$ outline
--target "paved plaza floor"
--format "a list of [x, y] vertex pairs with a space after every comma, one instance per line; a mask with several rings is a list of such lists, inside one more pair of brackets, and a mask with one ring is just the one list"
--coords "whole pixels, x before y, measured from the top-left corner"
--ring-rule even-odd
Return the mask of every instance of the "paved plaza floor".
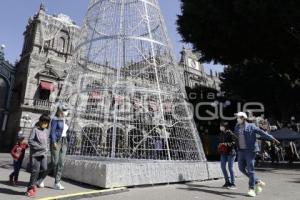
[[197, 182], [191, 183], [160, 186], [129, 189], [131, 190], [126, 193], [122, 193], [109, 196], [97, 197], [84, 200], [228, 200], [233, 199], [242, 200], [246, 199], [265, 200], [300, 200], [300, 168], [286, 169], [278, 169], [267, 167], [258, 169], [258, 176], [265, 181], [267, 185], [261, 194], [254, 198], [252, 198], [245, 196], [248, 186], [248, 180], [244, 177], [237, 180], [238, 190], [232, 190], [224, 189], [220, 187], [224, 184], [224, 180], [220, 180], [203, 182]]
[[[135, 187], [126, 189], [120, 188], [113, 190], [105, 190], [83, 184], [65, 181], [63, 183], [67, 190], [61, 191], [53, 190], [51, 187], [53, 183], [53, 179], [49, 177], [46, 181], [46, 188], [40, 189], [36, 198], [37, 199], [51, 200], [52, 199], [59, 199], [59, 197], [68, 197], [64, 199], [106, 200], [198, 200], [219, 200], [234, 199], [241, 200], [250, 198], [245, 196], [247, 189], [248, 180], [244, 177], [237, 179], [238, 190], [229, 190], [221, 188], [225, 180], [217, 180], [201, 182], [196, 182], [181, 184], [175, 184], [155, 186]], [[300, 200], [300, 170], [299, 165], [291, 167], [286, 164], [285, 165], [265, 166], [261, 167], [257, 170], [259, 178], [263, 179], [267, 184], [262, 194], [252, 199], [261, 200]], [[11, 170], [11, 161], [8, 154], [0, 154], [0, 200], [19, 200], [28, 199], [25, 195], [26, 186], [29, 179], [29, 174], [23, 171], [21, 172], [20, 179], [20, 187], [15, 187], [8, 185], [8, 177]], [[90, 197], [95, 195], [100, 195], [96, 197]]]

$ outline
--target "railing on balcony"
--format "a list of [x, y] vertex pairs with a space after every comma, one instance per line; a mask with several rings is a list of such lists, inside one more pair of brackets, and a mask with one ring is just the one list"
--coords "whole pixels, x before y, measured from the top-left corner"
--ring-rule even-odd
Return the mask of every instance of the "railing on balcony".
[[22, 107], [31, 108], [41, 110], [50, 110], [50, 109], [53, 104], [53, 102], [51, 102], [48, 100], [32, 99], [25, 99], [23, 104]]

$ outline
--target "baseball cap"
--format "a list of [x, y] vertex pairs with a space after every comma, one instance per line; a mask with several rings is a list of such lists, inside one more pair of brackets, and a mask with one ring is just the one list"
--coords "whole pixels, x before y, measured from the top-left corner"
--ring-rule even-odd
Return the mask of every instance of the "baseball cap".
[[246, 113], [244, 112], [239, 112], [235, 114], [235, 116], [240, 117], [242, 117], [246, 119], [248, 118]]

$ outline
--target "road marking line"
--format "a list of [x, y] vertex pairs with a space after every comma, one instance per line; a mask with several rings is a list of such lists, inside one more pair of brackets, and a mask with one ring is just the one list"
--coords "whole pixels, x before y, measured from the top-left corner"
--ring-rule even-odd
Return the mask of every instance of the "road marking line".
[[83, 192], [71, 194], [56, 196], [52, 197], [48, 197], [39, 199], [40, 200], [56, 200], [66, 198], [68, 198], [82, 196], [87, 195], [100, 194], [104, 193], [115, 192], [122, 191], [128, 189], [125, 187], [121, 187], [119, 188], [109, 189], [99, 190], [95, 190], [87, 192]]

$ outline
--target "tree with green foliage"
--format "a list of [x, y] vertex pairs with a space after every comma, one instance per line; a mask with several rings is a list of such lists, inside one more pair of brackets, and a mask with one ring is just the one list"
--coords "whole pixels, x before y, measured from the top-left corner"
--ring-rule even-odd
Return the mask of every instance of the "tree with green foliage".
[[267, 114], [278, 120], [286, 120], [292, 115], [299, 115], [300, 107], [299, 103], [300, 81], [300, 1], [296, 0], [211, 0], [182, 0], [182, 13], [178, 18], [178, 30], [183, 37], [183, 41], [189, 43], [193, 44], [194, 49], [200, 52], [202, 56], [200, 61], [220, 63], [228, 66], [222, 75], [222, 88], [228, 95], [239, 96], [248, 101], [260, 101], [267, 107]]

